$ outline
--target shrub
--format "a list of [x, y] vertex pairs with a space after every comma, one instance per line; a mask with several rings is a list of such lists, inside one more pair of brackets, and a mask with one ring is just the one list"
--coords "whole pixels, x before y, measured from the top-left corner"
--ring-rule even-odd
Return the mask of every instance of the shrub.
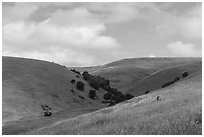
[[94, 99], [96, 96], [96, 91], [94, 90], [89, 90], [89, 98]]
[[128, 93], [126, 93], [125, 96], [125, 100], [128, 100], [134, 97], [134, 96]]
[[168, 86], [174, 83], [174, 81], [171, 81], [166, 83], [161, 87], [163, 88]]
[[85, 73], [84, 71], [82, 75], [84, 80], [88, 80], [89, 76], [89, 74], [86, 70]]
[[75, 83], [75, 80], [73, 79], [69, 82], [74, 83]]
[[145, 93], [146, 94], [148, 94], [149, 93], [148, 89]]
[[96, 98], [96, 91], [94, 90], [89, 90], [89, 98], [94, 99]]
[[84, 83], [80, 81], [78, 81], [76, 85], [77, 89], [81, 90], [82, 92], [84, 89]]
[[98, 90], [99, 88], [99, 84], [97, 83], [98, 82], [93, 80], [89, 82], [89, 85], [95, 89]]
[[107, 91], [110, 92], [115, 95], [116, 93], [117, 95], [118, 90], [115, 88], [109, 87]]
[[124, 98], [125, 97], [120, 95], [116, 95], [112, 97], [112, 100], [116, 103], [117, 103], [121, 102], [125, 100]]
[[79, 95], [80, 98], [84, 100], [85, 100], [84, 97]]
[[188, 72], [184, 71], [186, 72], [183, 72], [182, 77], [184, 78], [188, 76]]
[[113, 93], [108, 92], [104, 94], [103, 98], [106, 100], [111, 100], [113, 95], [111, 94]]
[[77, 74], [81, 75], [82, 74], [74, 69], [71, 69], [71, 71]]

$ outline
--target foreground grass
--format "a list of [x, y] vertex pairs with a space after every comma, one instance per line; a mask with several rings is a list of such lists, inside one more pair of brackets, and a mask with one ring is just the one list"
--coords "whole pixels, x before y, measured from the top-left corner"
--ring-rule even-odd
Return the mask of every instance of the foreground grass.
[[[202, 84], [202, 80], [201, 75], [197, 75], [177, 83], [169, 87], [152, 93], [147, 95], [141, 96], [125, 102], [118, 104], [114, 106], [91, 113], [82, 115], [77, 117], [57, 122], [49, 126], [26, 133], [29, 134], [144, 134], [202, 134]], [[161, 101], [156, 101], [156, 97], [159, 95], [161, 97]]]

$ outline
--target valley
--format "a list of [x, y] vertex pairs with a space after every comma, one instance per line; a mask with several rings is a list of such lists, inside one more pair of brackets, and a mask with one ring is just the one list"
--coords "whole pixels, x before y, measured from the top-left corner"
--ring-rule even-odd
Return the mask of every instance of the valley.
[[[2, 115], [3, 113], [2, 128], [3, 134], [100, 134], [155, 134], [202, 134], [202, 58], [143, 58], [127, 59], [121, 60], [104, 65], [93, 67], [75, 68], [68, 68], [52, 62], [22, 58], [4, 57], [2, 59], [2, 102], [3, 106]], [[112, 106], [102, 103], [104, 100], [104, 96], [107, 91], [102, 88], [95, 89], [90, 85], [89, 81], [85, 80], [83, 75], [80, 75], [72, 71], [74, 69], [82, 73], [85, 71], [92, 75], [97, 75], [109, 79], [111, 87], [116, 88], [124, 94], [127, 93], [134, 95], [134, 98], [116, 104]], [[42, 108], [39, 106], [43, 104], [52, 107], [52, 117], [44, 117]], [[76, 85], [77, 80], [84, 83], [84, 90], [78, 89]], [[97, 98], [91, 99], [89, 96], [90, 90], [95, 90]], [[177, 76], [180, 79], [165, 87], [161, 87], [165, 84], [175, 79]], [[189, 73], [185, 78], [181, 75], [185, 72]], [[162, 99], [159, 101], [155, 100], [158, 96]]]

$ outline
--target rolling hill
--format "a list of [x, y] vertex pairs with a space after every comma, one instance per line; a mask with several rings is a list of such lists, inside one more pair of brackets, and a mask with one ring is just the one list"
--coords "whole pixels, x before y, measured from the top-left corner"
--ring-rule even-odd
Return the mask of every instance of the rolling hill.
[[[136, 95], [133, 99], [125, 101], [109, 107], [101, 103], [105, 91], [100, 88], [97, 92], [98, 98], [93, 100], [88, 97], [88, 93], [91, 88], [83, 78], [66, 67], [52, 62], [22, 58], [2, 57], [2, 83], [3, 125], [2, 130], [4, 134], [71, 134], [97, 134], [101, 135], [124, 134], [134, 135], [141, 134], [202, 134], [202, 58], [150, 58], [128, 59], [121, 60], [100, 66], [81, 68], [74, 68], [82, 72], [87, 70], [92, 74], [100, 75], [110, 79], [111, 85], [123, 92], [127, 92]], [[41, 103], [50, 106], [54, 112], [52, 117], [42, 117]], [[81, 91], [76, 88], [76, 85], [70, 82], [73, 79], [77, 81], [82, 81], [85, 85], [84, 91]], [[180, 80], [164, 88], [160, 87], [167, 82], [171, 81], [176, 77], [180, 77]], [[188, 72], [188, 76], [183, 79], [182, 74], [184, 71]], [[161, 100], [157, 101], [157, 96], [160, 96]], [[147, 90], [151, 91], [148, 94], [144, 94]], [[70, 91], [72, 88], [75, 92]], [[83, 95], [84, 99], [81, 98]]]
[[202, 59], [200, 58], [131, 58], [127, 59], [124, 59], [107, 64], [100, 66], [91, 67], [77, 68], [76, 69], [82, 72], [86, 70], [90, 73], [98, 75], [103, 76], [109, 79], [110, 81], [111, 86], [112, 86], [118, 89], [122, 92], [127, 92], [137, 96], [144, 94], [147, 90], [152, 91], [161, 88], [163, 84], [174, 79], [176, 76], [181, 77], [182, 73], [185, 71], [189, 72], [191, 74], [197, 73], [197, 71], [200, 72], [202, 68]]
[[[202, 76], [201, 72], [192, 75], [178, 82], [171, 86], [161, 89], [157, 90], [153, 93], [139, 96], [132, 99], [128, 101], [120, 103], [114, 106], [96, 111], [91, 113], [81, 115], [73, 118], [65, 119], [56, 122], [51, 125], [28, 132], [26, 134], [65, 134], [73, 135], [74, 134], [89, 135], [87, 134], [112, 135], [124, 135], [180, 135], [191, 135], [202, 134]], [[157, 96], [160, 96], [161, 100], [158, 101], [156, 100]]]
[[[76, 110], [80, 111], [81, 108], [91, 110], [90, 107], [96, 108], [94, 110], [104, 107], [104, 104], [101, 104], [102, 96], [105, 92], [101, 89], [96, 91], [98, 96], [95, 100], [90, 99], [88, 95], [91, 88], [88, 83], [81, 78], [81, 76], [77, 77], [75, 76], [79, 75], [69, 70], [64, 66], [54, 63], [38, 60], [28, 59], [22, 58], [6, 57], [2, 57], [2, 97], [3, 125], [10, 121], [13, 121], [21, 119], [28, 119], [40, 116], [41, 118], [43, 111], [40, 105], [47, 105], [53, 109], [51, 110], [55, 113], [66, 110], [67, 115], [70, 113], [75, 112], [75, 116], [77, 115]], [[81, 81], [85, 84], [84, 91], [81, 91], [76, 88], [76, 82]], [[70, 82], [73, 79], [76, 80], [75, 84]], [[70, 91], [72, 88], [75, 92], [74, 93]]]

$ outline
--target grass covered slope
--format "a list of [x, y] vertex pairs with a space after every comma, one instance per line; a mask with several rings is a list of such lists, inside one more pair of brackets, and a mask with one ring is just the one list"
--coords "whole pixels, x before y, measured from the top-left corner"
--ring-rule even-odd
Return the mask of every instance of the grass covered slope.
[[168, 82], [172, 81], [177, 77], [181, 78], [180, 79], [180, 81], [184, 80], [182, 77], [183, 72], [187, 72], [189, 76], [202, 73], [202, 63], [200, 62], [196, 62], [196, 61], [194, 62], [188, 62], [175, 66], [171, 66], [160, 70], [155, 72], [148, 76], [143, 79], [140, 80], [132, 83], [132, 85], [127, 91], [132, 94], [136, 96], [142, 95], [147, 91], [151, 92], [152, 91], [162, 88], [163, 85]]
[[[173, 85], [166, 88], [160, 89], [150, 94], [139, 96], [127, 101], [108, 108], [103, 109], [92, 113], [86, 114], [69, 119], [57, 122], [49, 126], [28, 132], [27, 134], [137, 134], [179, 134], [202, 134], [202, 73], [196, 73], [178, 82]], [[161, 97], [160, 101], [155, 100], [157, 96]]]
[[[88, 98], [89, 90], [94, 88], [91, 88], [87, 82], [83, 80], [81, 76], [77, 77], [76, 78], [77, 74], [69, 70], [64, 66], [57, 64], [49, 62], [37, 60], [21, 58], [7, 57], [2, 57], [2, 88], [3, 120], [3, 124], [9, 121], [11, 121], [26, 117], [31, 118], [34, 116], [42, 115], [43, 111], [42, 112], [41, 104], [50, 106], [53, 112], [58, 112], [65, 109], [74, 110], [72, 109], [78, 108], [94, 106], [94, 107], [101, 106], [101, 100], [104, 91], [97, 91], [98, 98], [94, 100]], [[85, 84], [84, 91], [81, 91], [76, 88], [76, 83], [69, 82], [73, 79], [77, 81], [81, 81]], [[75, 92], [74, 93], [70, 91], [72, 88]]]
[[[93, 67], [77, 68], [76, 69], [82, 72], [86, 70], [90, 73], [98, 75], [103, 76], [110, 80], [111, 86], [115, 87], [121, 91], [124, 92], [130, 92], [135, 95], [140, 95], [147, 90], [154, 90], [160, 88], [161, 84], [164, 82], [171, 80], [171, 79], [177, 77], [175, 76], [183, 72], [181, 71], [185, 70], [185, 66], [187, 69], [189, 64], [191, 68], [191, 65], [196, 65], [201, 68], [195, 68], [194, 71], [197, 71], [197, 69], [201, 69], [202, 63], [201, 65], [202, 59], [200, 58], [131, 58], [127, 59], [124, 59], [110, 63], [105, 65]], [[155, 73], [157, 77], [161, 77], [157, 79], [159, 81], [153, 81], [155, 82], [159, 82], [161, 83], [156, 86], [152, 87], [152, 84], [146, 84], [149, 82], [154, 82], [149, 78], [154, 75]], [[177, 66], [178, 70], [173, 75], [169, 77], [169, 72], [173, 73], [175, 70]], [[179, 66], [183, 68], [181, 70]], [[141, 84], [142, 87], [138, 86]], [[133, 87], [132, 88], [133, 85], [137, 85]], [[172, 67], [172, 71], [170, 70]], [[139, 89], [139, 91], [136, 90]], [[161, 71], [164, 70], [166, 71]], [[160, 72], [162, 73], [157, 73]], [[148, 79], [146, 78], [149, 77]]]

